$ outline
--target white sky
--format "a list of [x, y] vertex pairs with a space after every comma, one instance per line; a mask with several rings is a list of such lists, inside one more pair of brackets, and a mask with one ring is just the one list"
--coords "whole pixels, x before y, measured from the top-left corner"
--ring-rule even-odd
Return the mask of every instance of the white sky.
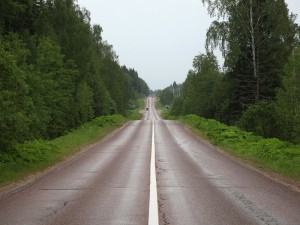
[[[144, 79], [152, 90], [162, 89], [168, 86], [174, 82], [181, 83], [185, 80], [188, 70], [192, 69], [192, 62], [194, 57], [200, 53], [205, 53], [205, 42], [206, 32], [210, 24], [213, 20], [208, 16], [206, 8], [200, 0], [78, 0], [79, 5], [88, 9], [91, 13], [92, 24], [99, 24], [103, 29], [103, 39], [108, 41], [113, 47], [119, 57], [120, 65], [125, 65], [129, 68], [134, 68], [142, 79]], [[300, 0], [285, 0], [289, 8], [292, 12], [300, 15]], [[297, 17], [297, 23], [300, 24], [300, 19]]]

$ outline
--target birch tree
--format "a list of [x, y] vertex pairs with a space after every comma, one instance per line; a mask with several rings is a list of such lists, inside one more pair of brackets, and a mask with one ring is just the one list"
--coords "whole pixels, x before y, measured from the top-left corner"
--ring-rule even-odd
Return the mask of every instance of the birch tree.
[[276, 89], [281, 86], [283, 65], [287, 60], [291, 53], [295, 39], [296, 30], [297, 26], [294, 22], [295, 16], [289, 13], [284, 0], [202, 0], [203, 3], [207, 3], [208, 7], [208, 11], [211, 16], [217, 16], [217, 20], [212, 23], [207, 33], [207, 37], [206, 46], [209, 51], [219, 47], [225, 59], [224, 66], [228, 76], [232, 81], [235, 87], [232, 102], [232, 106], [241, 112], [251, 105], [263, 100], [269, 101], [274, 99], [276, 94]]

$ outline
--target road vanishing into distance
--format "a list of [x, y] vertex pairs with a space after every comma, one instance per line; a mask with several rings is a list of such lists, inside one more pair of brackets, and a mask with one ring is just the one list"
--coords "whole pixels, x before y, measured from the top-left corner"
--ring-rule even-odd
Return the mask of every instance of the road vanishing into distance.
[[124, 225], [131, 224], [142, 225], [146, 224], [175, 225], [233, 225], [258, 224], [279, 225], [283, 224], [300, 225], [300, 193], [272, 180], [226, 156], [192, 135], [179, 122], [162, 120], [154, 109], [154, 98], [147, 98], [147, 105], [150, 111], [145, 111], [144, 119], [139, 121], [131, 121], [108, 138], [91, 146], [88, 150], [84, 151], [76, 157], [31, 183], [11, 193], [4, 196], [0, 199], [0, 225]]

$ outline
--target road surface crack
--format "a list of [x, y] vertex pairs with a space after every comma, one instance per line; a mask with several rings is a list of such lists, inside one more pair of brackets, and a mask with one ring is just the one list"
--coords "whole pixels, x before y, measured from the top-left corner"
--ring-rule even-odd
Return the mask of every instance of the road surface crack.
[[232, 191], [233, 196], [248, 210], [259, 220], [264, 224], [269, 225], [279, 225], [278, 221], [263, 210], [257, 207], [253, 202], [248, 199], [241, 193], [236, 191]]
[[161, 216], [163, 223], [163, 225], [168, 225], [171, 223], [169, 223], [165, 213], [163, 209], [164, 208], [164, 204], [163, 202], [167, 199], [161, 194], [159, 194], [158, 205], [159, 209], [159, 213]]
[[57, 209], [56, 211], [55, 209], [51, 207], [46, 209], [48, 210], [46, 211], [51, 211], [48, 213], [50, 214], [46, 216], [49, 217], [50, 217], [57, 213]]
[[155, 166], [156, 168], [156, 174], [158, 175], [166, 172], [166, 169], [163, 168], [156, 164]]

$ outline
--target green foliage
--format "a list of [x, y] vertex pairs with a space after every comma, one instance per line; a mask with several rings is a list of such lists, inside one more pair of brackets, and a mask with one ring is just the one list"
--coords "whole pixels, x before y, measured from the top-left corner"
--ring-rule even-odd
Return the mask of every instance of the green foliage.
[[263, 167], [278, 173], [288, 176], [297, 180], [300, 180], [300, 146], [296, 145], [273, 138], [267, 139], [255, 135], [249, 132], [242, 131], [236, 127], [226, 125], [212, 119], [206, 119], [193, 115], [179, 117], [179, 120], [190, 125], [200, 131], [202, 137], [208, 138], [214, 145], [218, 146], [231, 153], [239, 157], [250, 161]]
[[6, 40], [0, 39], [0, 72], [1, 70], [0, 80], [0, 149], [4, 150], [9, 148], [14, 144], [25, 140], [29, 133], [29, 118], [31, 107], [31, 98], [28, 96], [29, 88], [26, 82], [26, 66], [24, 63], [28, 53], [24, 45], [19, 39], [17, 35], [8, 35]]
[[174, 98], [173, 91], [171, 87], [167, 87], [169, 88], [165, 88], [164, 91], [163, 89], [159, 96], [160, 98], [160, 102], [164, 105], [171, 105], [173, 102]]
[[184, 99], [181, 97], [175, 99], [171, 109], [170, 112], [170, 114], [177, 116], [182, 115], [184, 112], [183, 103]]
[[3, 0], [0, 4], [0, 31], [4, 32], [5, 33], [16, 32], [24, 34], [25, 33], [33, 32], [33, 22], [34, 18], [33, 9], [33, 4], [34, 4], [32, 0], [25, 1], [19, 0]]
[[145, 104], [146, 98], [144, 97], [142, 98], [141, 98], [135, 101], [135, 103], [134, 108], [131, 109], [126, 111], [126, 118], [128, 118], [130, 120], [140, 120], [142, 118], [142, 114], [139, 112], [144, 109], [145, 109]]
[[67, 134], [56, 139], [49, 141], [41, 140], [27, 141], [22, 144], [18, 144], [8, 152], [0, 152], [0, 186], [4, 185], [17, 179], [19, 179], [33, 172], [38, 171], [47, 167], [50, 165], [54, 164], [84, 147], [84, 146], [102, 138], [108, 133], [125, 122], [125, 118], [119, 115], [114, 115], [110, 116], [106, 116], [98, 117]]
[[285, 76], [283, 82], [283, 88], [279, 89], [277, 95], [277, 100], [275, 104], [276, 111], [279, 116], [279, 120], [281, 131], [281, 135], [279, 135], [280, 138], [291, 141], [291, 142], [300, 143], [300, 50], [298, 46], [294, 51], [293, 56], [289, 60], [286, 66], [285, 71]]
[[216, 56], [211, 52], [206, 53], [208, 54], [202, 54], [195, 56], [194, 60], [193, 61], [193, 66], [195, 70], [195, 73], [200, 74], [214, 73], [219, 71], [219, 67]]
[[219, 67], [215, 56], [211, 53], [201, 54], [195, 57], [193, 63], [195, 69], [190, 71], [185, 81], [182, 86], [182, 92], [180, 97], [175, 99], [171, 112], [174, 115], [194, 114], [209, 118], [213, 118], [222, 115], [224, 105], [227, 106], [226, 103], [227, 94], [224, 83], [224, 77], [219, 71]]
[[27, 1], [19, 0], [14, 1], [6, 0], [0, 3], [0, 134], [0, 152], [8, 151], [17, 144], [36, 139], [52, 139], [64, 134], [86, 122], [91, 121], [94, 117], [118, 113], [125, 115], [130, 103], [150, 92], [148, 86], [138, 75], [136, 71], [129, 69], [124, 70], [118, 63], [117, 56], [112, 47], [101, 38], [102, 28], [98, 25], [90, 26], [90, 13], [85, 9], [81, 9], [74, 0], [31, 0]]
[[267, 101], [274, 100], [276, 95], [276, 89], [281, 86], [283, 67], [291, 53], [296, 40], [297, 27], [294, 15], [290, 15], [284, 1], [277, 1], [273, 0], [267, 1], [257, 1], [252, 0], [248, 1], [210, 0], [201, 1], [208, 4], [208, 10], [211, 15], [218, 15], [218, 19], [212, 23], [207, 33], [207, 50], [211, 50], [219, 46], [223, 54], [225, 61], [226, 77], [230, 81], [229, 98], [229, 102], [227, 112], [236, 122], [243, 112], [250, 106], [262, 101]]
[[147, 84], [143, 79], [139, 78], [138, 73], [133, 69], [128, 69], [124, 66], [121, 68], [128, 78], [130, 90], [130, 100], [135, 100], [149, 95], [150, 90]]
[[73, 77], [77, 76], [78, 72], [71, 63], [64, 63], [62, 54], [61, 54], [59, 46], [49, 38], [42, 38], [38, 40], [38, 44], [36, 50], [36, 63], [31, 71], [30, 75], [28, 77], [28, 83], [30, 87], [30, 96], [32, 97], [33, 101], [35, 116], [39, 121], [32, 121], [32, 129], [40, 133], [36, 137], [48, 137], [52, 138], [60, 135], [64, 133], [64, 131], [74, 126], [73, 116], [71, 108], [74, 94]]
[[215, 112], [214, 108], [215, 108], [213, 100], [214, 90], [215, 85], [219, 78], [221, 78], [217, 72], [208, 72], [206, 73], [202, 73], [190, 74], [187, 79], [183, 86], [183, 99], [184, 97], [183, 105], [184, 113], [187, 114], [191, 113], [194, 114], [205, 117], [213, 117]]
[[[196, 56], [193, 61], [194, 70], [190, 70], [184, 83], [181, 97], [174, 100], [170, 113], [176, 116], [182, 115], [193, 114], [207, 118], [212, 118], [228, 124], [237, 124], [244, 129], [266, 137], [274, 137], [300, 144], [299, 105], [300, 99], [298, 75], [299, 71], [299, 50], [296, 46], [299, 42], [299, 27], [295, 22], [295, 15], [289, 13], [287, 6], [284, 1], [263, 1], [251, 0], [247, 1], [241, 0], [236, 1], [226, 0], [202, 0], [208, 7], [208, 13], [218, 19], [213, 21], [207, 33], [206, 47], [207, 53]], [[216, 58], [211, 52], [219, 46], [225, 60], [224, 65], [224, 73], [220, 73]], [[288, 60], [292, 54], [294, 55]]]
[[36, 140], [32, 141], [27, 141], [20, 145], [17, 145], [14, 150], [15, 150], [15, 162], [19, 163], [30, 164], [45, 162], [49, 161], [50, 157], [54, 154], [58, 152], [58, 147], [54, 145], [47, 141], [39, 140]]
[[273, 104], [265, 102], [260, 102], [248, 108], [243, 114], [238, 124], [240, 128], [244, 130], [249, 131], [261, 136], [268, 137], [276, 137], [279, 135], [278, 132], [279, 131], [277, 122], [278, 118]]
[[96, 76], [96, 75], [93, 77], [91, 77], [90, 87], [92, 91], [93, 95], [93, 109], [95, 116], [108, 115], [110, 114], [110, 107], [111, 97], [105, 86], [103, 81], [100, 76]]
[[92, 118], [93, 118], [93, 94], [91, 88], [84, 82], [82, 82], [78, 84], [76, 92], [76, 99], [78, 106], [78, 114], [80, 123], [84, 123], [88, 121]]

